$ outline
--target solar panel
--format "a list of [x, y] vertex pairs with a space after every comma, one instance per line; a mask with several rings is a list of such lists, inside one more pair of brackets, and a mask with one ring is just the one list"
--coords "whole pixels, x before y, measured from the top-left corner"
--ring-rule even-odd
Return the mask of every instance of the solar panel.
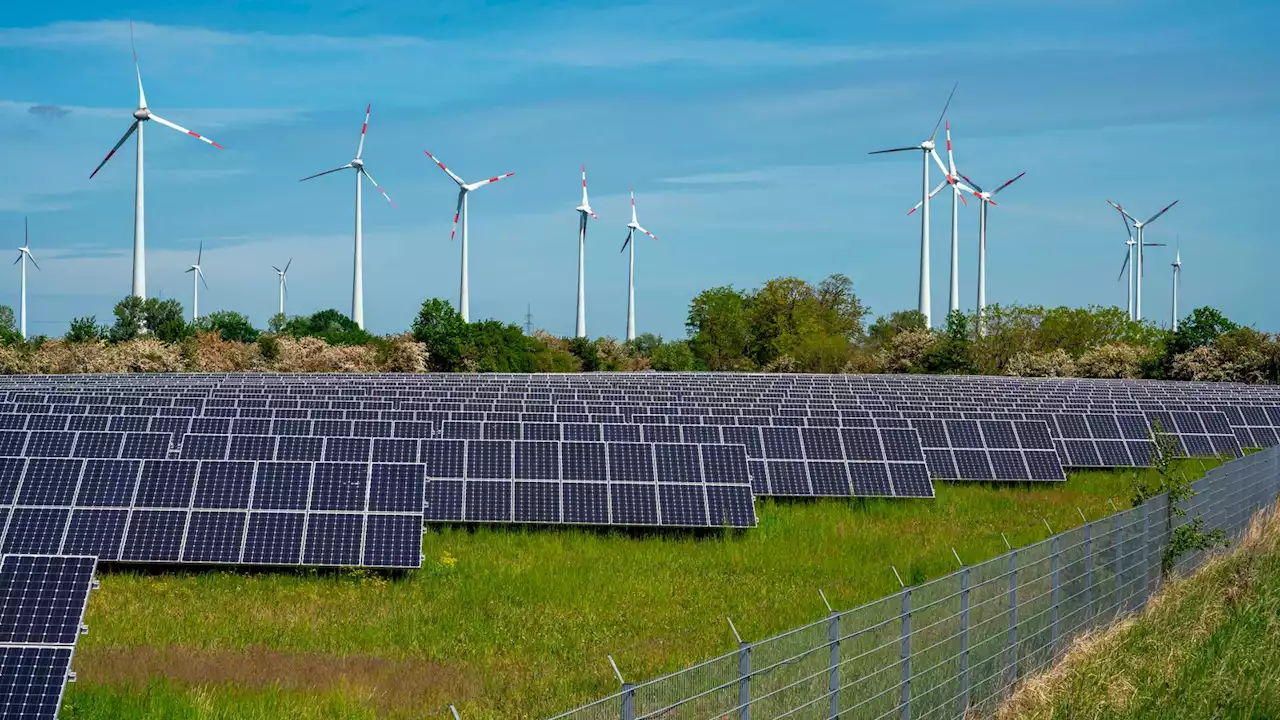
[[[1029, 421], [913, 418], [907, 422], [918, 431], [928, 472], [932, 477], [942, 479], [982, 481], [1062, 481], [1066, 479], [1048, 427], [1043, 421]], [[1082, 417], [1078, 424], [1069, 424], [1069, 428], [1088, 428]], [[1073, 440], [1063, 440], [1068, 446]]]
[[89, 592], [94, 586], [95, 558], [42, 555], [6, 555], [0, 563], [0, 711], [6, 717], [40, 720], [57, 717], [66, 681], [74, 677], [70, 666], [75, 644], [83, 629], [83, 619]]

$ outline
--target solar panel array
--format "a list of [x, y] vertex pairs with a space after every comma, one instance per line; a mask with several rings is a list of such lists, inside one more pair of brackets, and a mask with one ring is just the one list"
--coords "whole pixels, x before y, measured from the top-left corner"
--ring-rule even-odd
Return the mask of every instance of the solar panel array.
[[1047, 424], [1041, 421], [943, 419], [914, 419], [909, 422], [919, 434], [930, 474], [936, 478], [946, 479], [1000, 481], [1065, 481], [1065, 474]]
[[421, 558], [421, 531], [425, 481], [422, 465], [415, 463], [334, 463], [0, 457], [0, 549], [5, 553], [88, 554], [106, 560], [145, 563], [197, 563], [330, 566], [419, 567]]
[[70, 668], [75, 645], [84, 628], [83, 620], [89, 592], [95, 586], [94, 573], [97, 560], [93, 557], [10, 554], [0, 559], [0, 717], [40, 720], [57, 718], [66, 681], [75, 678]]

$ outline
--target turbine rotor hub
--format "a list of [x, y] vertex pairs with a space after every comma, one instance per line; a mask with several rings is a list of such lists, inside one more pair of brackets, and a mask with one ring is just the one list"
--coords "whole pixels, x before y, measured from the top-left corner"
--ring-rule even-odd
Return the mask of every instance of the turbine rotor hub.
[[363, 163], [362, 159], [356, 158], [351, 161], [351, 165], [356, 168], [359, 169], [363, 167]]
[[144, 107], [140, 107], [133, 112], [133, 116], [139, 121], [145, 121], [150, 119], [151, 114], [148, 108]]

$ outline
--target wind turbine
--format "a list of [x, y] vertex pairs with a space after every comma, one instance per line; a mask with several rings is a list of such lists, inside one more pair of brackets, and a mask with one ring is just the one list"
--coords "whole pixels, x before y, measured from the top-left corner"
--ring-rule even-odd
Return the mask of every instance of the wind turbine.
[[366, 116], [362, 128], [355, 158], [345, 165], [300, 179], [300, 182], [347, 169], [356, 170], [355, 218], [352, 309], [351, 318], [362, 330], [364, 328], [363, 317], [363, 245], [362, 222], [362, 177], [367, 178], [393, 207], [394, 203], [367, 171], [361, 157], [371, 109], [370, 103], [366, 109]]
[[465, 322], [469, 322], [469, 285], [468, 242], [469, 238], [468, 225], [468, 193], [484, 186], [514, 175], [513, 172], [469, 184], [449, 169], [438, 159], [428, 151], [423, 151], [460, 187], [451, 236], [451, 242], [456, 234], [459, 217], [461, 217], [462, 228], [460, 295], [460, 314]]
[[1126, 228], [1128, 227], [1127, 222], [1132, 221], [1136, 231], [1136, 263], [1134, 299], [1135, 297], [1133, 320], [1140, 321], [1142, 317], [1142, 280], [1144, 267], [1143, 254], [1144, 247], [1151, 246], [1163, 246], [1163, 243], [1145, 243], [1143, 239], [1145, 227], [1153, 222], [1180, 201], [1176, 200], [1165, 207], [1146, 221], [1139, 221], [1134, 218], [1120, 206], [1114, 202], [1106, 200], [1126, 218]]
[[[931, 326], [930, 274], [929, 265], [930, 256], [929, 237], [929, 198], [930, 194], [929, 181], [929, 159], [934, 153], [936, 134], [944, 118], [950, 102], [958, 86], [958, 81], [953, 88], [929, 138], [916, 146], [896, 148], [872, 152], [868, 154], [879, 154], [919, 150], [923, 151], [922, 193], [921, 242], [919, 297], [918, 309], [925, 317], [927, 326]], [[935, 161], [939, 162], [935, 156]]]
[[[930, 199], [948, 185], [952, 187], [951, 264], [949, 308], [952, 312], [959, 310], [958, 249], [958, 201], [968, 205], [961, 192], [962, 191], [977, 195], [974, 189], [967, 186], [959, 181], [952, 153], [952, 145], [950, 135], [949, 121], [946, 121], [946, 130], [947, 150], [949, 168], [942, 165], [936, 153], [932, 155], [945, 177], [943, 181], [928, 194]], [[910, 215], [922, 207], [924, 200], [914, 206], [908, 213]]]
[[983, 334], [983, 316], [985, 311], [986, 247], [986, 234], [988, 205], [995, 206], [994, 196], [1025, 175], [1024, 171], [990, 192], [983, 191], [979, 186], [966, 176], [961, 174], [962, 178], [977, 190], [971, 192], [980, 200], [980, 221], [977, 300], [977, 321], [979, 334]]
[[585, 303], [585, 274], [584, 265], [585, 241], [588, 221], [588, 217], [599, 219], [589, 206], [585, 170], [585, 165], [582, 165], [582, 202], [576, 209], [580, 215], [579, 240], [577, 312], [576, 337], [586, 338]]
[[146, 295], [144, 178], [144, 123], [151, 120], [191, 136], [220, 149], [221, 145], [188, 129], [153, 114], [148, 107], [140, 74], [140, 68], [134, 43], [132, 22], [130, 22], [130, 34], [139, 91], [139, 106], [133, 113], [134, 122], [90, 176], [91, 180], [136, 130], [137, 135], [136, 152], [136, 174], [132, 294], [144, 299]]
[[1178, 329], [1178, 294], [1180, 283], [1181, 268], [1182, 264], [1180, 258], [1180, 237], [1177, 242], [1178, 245], [1175, 256], [1175, 260], [1171, 265], [1173, 270], [1172, 277], [1172, 314], [1171, 327], [1175, 333]]
[[291, 257], [282, 271], [279, 267], [272, 266], [278, 277], [279, 303], [279, 314], [283, 315], [285, 312], [285, 302], [287, 291], [287, 271], [291, 264], [292, 259]]
[[1127, 304], [1127, 312], [1130, 320], [1134, 320], [1134, 268], [1136, 264], [1134, 257], [1134, 249], [1137, 243], [1130, 228], [1128, 219], [1122, 214], [1122, 221], [1126, 228], [1127, 237], [1126, 246], [1126, 255], [1118, 276], [1117, 281], [1124, 276], [1127, 267], [1128, 271]]
[[14, 264], [21, 263], [21, 286], [20, 309], [20, 330], [23, 340], [27, 339], [26, 319], [27, 315], [27, 279], [26, 260], [29, 260], [39, 270], [39, 266], [29, 249], [29, 233], [27, 220], [24, 216], [24, 246], [18, 249], [20, 253]]
[[627, 224], [628, 233], [620, 252], [630, 248], [629, 261], [629, 283], [626, 340], [631, 341], [635, 339], [634, 288], [634, 252], [635, 248], [634, 235], [637, 230], [642, 233], [657, 241], [658, 237], [638, 224], [635, 206], [634, 188], [631, 187], [631, 221]]
[[203, 282], [207, 290], [208, 288], [207, 281], [205, 280], [201, 266], [202, 256], [202, 241], [199, 247], [197, 262], [189, 267], [185, 272], [193, 273], [193, 294], [192, 321], [195, 322], [198, 318], [198, 282]]

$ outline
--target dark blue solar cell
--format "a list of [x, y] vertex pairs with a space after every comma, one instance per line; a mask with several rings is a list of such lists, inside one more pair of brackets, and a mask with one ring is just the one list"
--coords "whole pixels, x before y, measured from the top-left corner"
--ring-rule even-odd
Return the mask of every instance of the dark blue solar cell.
[[188, 508], [191, 503], [199, 463], [187, 460], [151, 460], [144, 462], [134, 501], [134, 507], [161, 508]]
[[523, 423], [521, 439], [528, 440], [555, 441], [560, 440], [560, 425], [552, 422], [533, 422], [531, 423]]
[[60, 552], [69, 555], [88, 555], [95, 556], [102, 560], [116, 560], [119, 556], [129, 511], [124, 509], [75, 509], [72, 514]]
[[845, 460], [839, 429], [835, 428], [815, 427], [807, 427], [800, 430], [805, 457], [811, 460], [817, 459], [826, 460]]
[[766, 427], [761, 429], [765, 457], [771, 459], [803, 459], [804, 455], [800, 439], [800, 432], [798, 427]]
[[808, 480], [806, 465], [803, 461], [774, 460], [767, 462], [768, 483], [770, 494], [782, 496], [812, 496], [813, 492]]
[[319, 437], [282, 436], [277, 439], [276, 459], [282, 461], [312, 462], [321, 460], [325, 438]]
[[325, 448], [324, 461], [329, 462], [358, 463], [367, 463], [371, 461], [372, 439], [365, 437], [330, 437], [325, 439]]
[[703, 476], [706, 482], [713, 483], [745, 483], [749, 481], [750, 474], [744, 449], [740, 446], [730, 445], [702, 445], [701, 449], [703, 464]]
[[562, 424], [563, 439], [567, 441], [602, 441], [602, 436], [603, 426], [597, 424], [575, 423]]
[[1062, 413], [1055, 415], [1055, 419], [1059, 432], [1059, 437], [1066, 439], [1088, 439], [1092, 437], [1088, 424], [1083, 415]]
[[68, 423], [68, 415], [47, 415], [31, 415], [26, 426], [26, 430], [39, 431], [66, 431]]
[[306, 508], [313, 466], [309, 463], [281, 462], [264, 462], [258, 464], [256, 477], [252, 497], [252, 507], [256, 509], [282, 509], [301, 510]]
[[719, 428], [715, 426], [701, 425], [684, 425], [680, 426], [681, 436], [681, 441], [687, 443], [710, 444], [718, 444], [722, 443]]
[[374, 464], [371, 471], [369, 493], [369, 512], [400, 512], [413, 513], [420, 512], [424, 505], [424, 491], [425, 479], [423, 467], [417, 464]]
[[59, 550], [70, 513], [70, 509], [60, 508], [18, 508], [12, 511], [4, 538], [3, 554], [56, 554]]
[[131, 514], [120, 559], [124, 561], [153, 562], [178, 562], [187, 516], [186, 511], [134, 510]]
[[276, 436], [289, 435], [304, 436], [312, 434], [311, 421], [308, 419], [280, 419], [278, 418], [272, 421], [271, 434]]
[[1016, 481], [1031, 479], [1021, 452], [1014, 450], [992, 450], [988, 453], [995, 480]]
[[418, 441], [414, 439], [400, 438], [378, 438], [373, 440], [373, 450], [372, 457], [374, 462], [413, 463], [418, 462]]
[[1207, 433], [1224, 435], [1231, 433], [1231, 427], [1225, 416], [1221, 413], [1211, 412], [1202, 412], [1197, 414]]
[[393, 432], [393, 422], [386, 420], [373, 419], [375, 420], [358, 420], [353, 423], [352, 435], [356, 437], [368, 438], [387, 437], [391, 437]]
[[807, 464], [810, 480], [815, 495], [822, 496], [848, 496], [850, 492], [850, 481], [847, 469], [844, 462], [837, 461], [823, 462], [810, 460]]
[[698, 483], [702, 482], [702, 473], [697, 445], [681, 444], [661, 444], [654, 446], [653, 450], [657, 473], [656, 477], [659, 482]]
[[[8, 413], [4, 414], [0, 414], [0, 430], [22, 430], [26, 426], [27, 419], [31, 416]], [[98, 419], [87, 416], [82, 419]], [[77, 430], [82, 428], [72, 428]]]
[[465, 519], [474, 522], [510, 522], [512, 518], [512, 485], [510, 481], [478, 480], [465, 482], [464, 513]]
[[3, 707], [9, 717], [34, 720], [57, 717], [62, 695], [70, 670], [72, 647], [22, 646], [0, 647], [0, 696], [3, 700]]
[[560, 465], [559, 444], [554, 442], [530, 441], [522, 441], [515, 444], [515, 478], [525, 480], [558, 480], [560, 476]]
[[182, 554], [182, 561], [192, 563], [239, 563], [248, 515], [244, 512], [195, 512], [191, 514]]
[[983, 440], [977, 421], [969, 420], [945, 420], [944, 422], [951, 448], [983, 448]]
[[421, 440], [421, 459], [426, 467], [426, 473], [428, 478], [463, 478], [463, 464], [466, 450], [464, 441], [458, 440], [429, 440]]
[[961, 479], [953, 457], [951, 451], [947, 449], [925, 449], [924, 451], [927, 469], [931, 477], [942, 479]]
[[1054, 447], [1049, 425], [1042, 421], [1027, 420], [1027, 421], [1014, 421], [1014, 429], [1019, 439], [1020, 446], [1024, 449], [1037, 449], [1048, 450]]
[[230, 434], [239, 435], [266, 435], [271, 433], [271, 421], [269, 418], [251, 418], [241, 417], [233, 420], [231, 425]]
[[723, 438], [725, 443], [743, 445], [749, 458], [757, 459], [764, 457], [763, 445], [760, 435], [760, 428], [756, 427], [726, 426], [721, 428]]
[[254, 463], [241, 461], [205, 461], [200, 464], [192, 506], [197, 508], [220, 509], [248, 509], [250, 500], [250, 492], [254, 482], [255, 468]]
[[[1243, 455], [1239, 443], [1234, 436], [1228, 435], [1214, 435], [1208, 437], [1212, 446], [1214, 455], [1231, 458], [1237, 458]], [[1268, 430], [1265, 428], [1258, 428], [1259, 431]]]
[[430, 438], [434, 435], [434, 429], [433, 424], [429, 421], [400, 421], [394, 423], [393, 430], [394, 437], [401, 438], [421, 439]]
[[843, 428], [839, 431], [842, 441], [845, 458], [852, 460], [884, 460], [884, 453], [881, 444], [879, 431], [873, 428]]
[[249, 520], [242, 558], [242, 563], [251, 564], [296, 565], [300, 562], [304, 529], [307, 516], [301, 513], [255, 512], [249, 514]]
[[653, 451], [654, 446], [635, 443], [609, 443], [607, 446], [609, 478], [611, 482], [654, 482]]
[[890, 497], [895, 495], [891, 487], [887, 467], [884, 463], [870, 462], [849, 462], [847, 466], [850, 474], [852, 485], [852, 494], [857, 497]]
[[581, 442], [563, 442], [562, 447], [562, 476], [564, 480], [599, 482], [606, 482], [608, 478], [605, 455], [605, 445], [601, 443]]
[[181, 438], [189, 432], [192, 422], [192, 418], [170, 417], [159, 417], [151, 419], [146, 427], [135, 428], [129, 428], [130, 431], [142, 431], [146, 430], [157, 433], [168, 433], [171, 437], [171, 441], [174, 445], [181, 443]]
[[659, 510], [663, 526], [708, 526], [706, 498], [702, 487], [698, 485], [663, 485], [658, 492]]
[[943, 420], [927, 419], [911, 419], [910, 424], [919, 434], [922, 446], [926, 448], [950, 448], [950, 442], [946, 432]]
[[912, 462], [923, 462], [924, 459], [919, 436], [914, 429], [883, 428], [879, 431], [885, 451], [885, 458], [889, 461]]
[[482, 426], [482, 434], [485, 439], [496, 440], [518, 440], [520, 436], [520, 425], [515, 422], [485, 422]]
[[20, 491], [15, 504], [31, 506], [52, 505], [70, 505], [74, 496], [76, 487], [79, 481], [84, 461], [77, 459], [49, 458], [33, 458], [28, 460]]
[[[1058, 455], [1052, 451], [1024, 451], [1025, 458], [1029, 474], [1029, 480], [1042, 480], [1065, 481], [1065, 476]], [[1120, 447], [1124, 447], [1119, 443], [1114, 443]], [[1103, 443], [1099, 443], [1100, 448]]]
[[277, 437], [265, 435], [240, 435], [242, 436], [232, 436], [227, 456], [228, 460], [274, 460]]
[[914, 497], [929, 498], [934, 497], [933, 487], [924, 464], [910, 463], [889, 463], [888, 468], [895, 495], [901, 497]]
[[312, 565], [350, 566], [359, 564], [362, 556], [363, 515], [358, 514], [309, 514], [302, 564]]
[[514, 518], [516, 522], [527, 523], [561, 523], [560, 492], [560, 484], [556, 482], [516, 482], [514, 488]]
[[75, 505], [81, 507], [127, 507], [131, 505], [142, 461], [134, 460], [99, 460], [87, 460], [79, 483], [79, 487], [75, 500]]
[[71, 455], [75, 437], [75, 433], [47, 431], [37, 431], [29, 433], [29, 439], [26, 445], [25, 454], [29, 457], [43, 457], [48, 458], [67, 457]]
[[230, 438], [226, 435], [203, 435], [189, 434], [182, 439], [181, 458], [192, 460], [221, 460], [226, 459]]
[[468, 421], [450, 420], [445, 422], [443, 426], [442, 437], [449, 439], [481, 439], [483, 431], [483, 423], [478, 421]]
[[470, 479], [508, 479], [513, 477], [512, 459], [513, 443], [508, 441], [473, 440], [467, 442], [466, 455], [466, 477]]
[[463, 482], [459, 480], [429, 480], [426, 486], [424, 506], [424, 519], [438, 521], [462, 520]]
[[123, 433], [107, 432], [81, 432], [77, 434], [73, 456], [79, 458], [114, 458], [119, 456], [124, 437]]
[[600, 483], [563, 483], [564, 523], [591, 524], [609, 524], [609, 515], [607, 485]]
[[310, 510], [345, 511], [363, 511], [365, 507], [370, 467], [367, 463], [320, 463], [315, 465], [310, 500]]
[[403, 567], [418, 568], [421, 562], [422, 524], [421, 517], [414, 515], [370, 515], [367, 519], [365, 531], [362, 564], [368, 567]]
[[1123, 437], [1115, 415], [1092, 414], [1084, 416], [1094, 439], [1119, 439]]
[[681, 442], [680, 426], [676, 425], [645, 425], [640, 427], [643, 441], [647, 443], [677, 443]]
[[708, 515], [711, 525], [719, 527], [751, 527], [755, 526], [754, 498], [750, 489], [744, 486], [731, 486], [709, 485], [705, 487], [708, 504]]
[[1069, 440], [1064, 440], [1064, 448], [1066, 452], [1067, 465], [1077, 467], [1099, 467], [1103, 466], [1096, 447], [1095, 443], [1085, 440]]
[[986, 448], [1018, 449], [1020, 446], [1011, 421], [1005, 420], [986, 420], [978, 422], [982, 435]]
[[614, 442], [641, 442], [641, 431], [639, 425], [619, 424], [606, 424], [602, 426], [603, 437], [605, 441]]
[[1209, 436], [1205, 435], [1184, 435], [1182, 438], [1187, 455], [1191, 457], [1211, 457], [1216, 454], [1212, 443]]
[[[1130, 467], [1134, 465], [1125, 442], [1121, 440], [1103, 441], [1096, 441], [1096, 447], [1098, 451], [1101, 467]], [[1030, 454], [1027, 459], [1030, 460]]]
[[24, 431], [6, 430], [8, 431], [0, 431], [0, 456], [21, 456], [23, 453], [23, 449], [26, 444], [28, 434]]
[[993, 480], [995, 476], [988, 459], [987, 453], [980, 450], [957, 449], [952, 451], [957, 467], [959, 478], [967, 480]]
[[612, 523], [620, 525], [658, 525], [656, 485], [615, 483], [609, 486], [612, 497]]
[[317, 419], [312, 422], [312, 434], [316, 436], [325, 437], [348, 437], [352, 435], [353, 429], [353, 422], [349, 420]]
[[231, 431], [232, 420], [229, 418], [205, 417], [193, 418], [189, 431], [194, 434], [217, 435], [228, 435]]

